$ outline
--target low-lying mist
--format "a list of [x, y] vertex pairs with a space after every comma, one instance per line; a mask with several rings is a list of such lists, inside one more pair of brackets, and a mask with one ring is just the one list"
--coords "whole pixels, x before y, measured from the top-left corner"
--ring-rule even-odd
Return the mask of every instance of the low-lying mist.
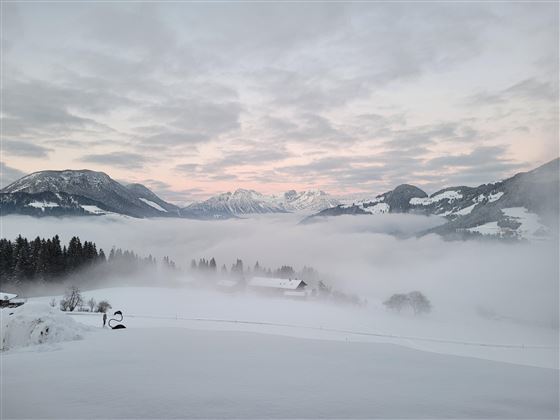
[[[537, 243], [502, 243], [495, 241], [448, 242], [434, 235], [418, 238], [400, 239], [391, 233], [412, 234], [442, 223], [440, 218], [408, 215], [349, 216], [332, 218], [324, 222], [300, 225], [298, 216], [288, 214], [222, 221], [198, 221], [179, 219], [135, 219], [120, 217], [56, 218], [36, 218], [13, 216], [2, 217], [2, 237], [13, 239], [19, 234], [27, 237], [59, 235], [64, 243], [75, 235], [94, 242], [107, 253], [113, 246], [132, 250], [141, 255], [169, 256], [188, 274], [190, 260], [215, 257], [219, 268], [224, 263], [229, 269], [238, 257], [251, 268], [257, 260], [262, 266], [277, 267], [287, 264], [298, 270], [305, 266], [311, 266], [326, 276], [336, 289], [355, 294], [377, 306], [394, 293], [419, 290], [431, 300], [434, 310], [430, 316], [461, 320], [484, 313], [518, 322], [526, 322], [558, 327], [558, 307], [559, 249], [557, 240]], [[111, 279], [115, 287], [121, 285], [118, 279]], [[156, 284], [165, 284], [165, 279], [155, 279]]]

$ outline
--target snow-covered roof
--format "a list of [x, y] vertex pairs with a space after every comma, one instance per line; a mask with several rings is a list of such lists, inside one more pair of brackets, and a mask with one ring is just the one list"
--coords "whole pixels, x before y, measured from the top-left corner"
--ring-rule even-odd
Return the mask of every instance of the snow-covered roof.
[[269, 277], [254, 277], [249, 281], [248, 285], [252, 287], [276, 288], [283, 289], [294, 290], [298, 288], [301, 284], [306, 285], [306, 283], [301, 280], [295, 279], [267, 278]]
[[18, 296], [17, 295], [17, 294], [8, 293], [2, 292], [0, 290], [0, 300], [10, 300]]

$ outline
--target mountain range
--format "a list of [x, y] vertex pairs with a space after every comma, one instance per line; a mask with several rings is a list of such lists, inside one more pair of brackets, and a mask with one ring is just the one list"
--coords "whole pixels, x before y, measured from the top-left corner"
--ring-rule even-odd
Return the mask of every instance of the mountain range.
[[121, 184], [104, 173], [87, 170], [39, 171], [26, 176], [0, 190], [0, 211], [1, 215], [20, 214], [35, 216], [97, 216], [107, 214], [118, 214], [137, 218], [174, 217], [211, 220], [234, 218], [252, 214], [296, 212], [309, 215], [301, 222], [308, 223], [339, 215], [371, 215], [387, 213], [406, 213], [443, 217], [443, 224], [422, 233], [433, 233], [453, 237], [464, 237], [485, 235], [503, 238], [538, 238], [558, 231], [560, 159], [556, 159], [536, 169], [501, 181], [472, 187], [465, 186], [447, 187], [430, 195], [416, 186], [404, 184], [373, 198], [348, 201], [338, 199], [322, 191], [314, 190], [299, 192], [291, 190], [279, 196], [261, 194], [253, 190], [242, 189], [217, 195], [185, 207], [179, 207], [162, 199], [142, 184]]
[[138, 183], [123, 185], [102, 172], [87, 170], [64, 170], [62, 171], [41, 171], [25, 176], [9, 185], [0, 191], [0, 210], [2, 214], [23, 214], [35, 216], [60, 216], [118, 214], [138, 218], [161, 217], [178, 217], [198, 219], [222, 219], [233, 218], [256, 213], [281, 213], [294, 212], [313, 213], [339, 204], [338, 200], [321, 191], [311, 191], [297, 192], [292, 190], [281, 196], [268, 196], [252, 190], [240, 189], [214, 196], [202, 202], [192, 204], [182, 208], [162, 199], [144, 185]]
[[304, 213], [314, 213], [340, 204], [339, 200], [322, 191], [314, 190], [299, 192], [291, 190], [280, 196], [265, 195], [253, 190], [237, 189], [234, 193], [229, 192], [217, 195], [199, 203], [194, 203], [183, 209], [183, 213], [198, 218], [214, 219], [219, 218], [226, 218], [254, 214], [299, 212]]
[[303, 220], [307, 223], [328, 217], [344, 215], [361, 215], [391, 213], [404, 213], [441, 216], [445, 218], [445, 223], [422, 233], [437, 233], [444, 236], [461, 238], [481, 235], [504, 238], [518, 239], [522, 238], [537, 239], [558, 232], [560, 159], [556, 159], [538, 168], [524, 173], [519, 173], [512, 177], [499, 182], [470, 187], [464, 186], [448, 187], [429, 195], [418, 187], [406, 184], [401, 185], [372, 199], [343, 204], [323, 210]]

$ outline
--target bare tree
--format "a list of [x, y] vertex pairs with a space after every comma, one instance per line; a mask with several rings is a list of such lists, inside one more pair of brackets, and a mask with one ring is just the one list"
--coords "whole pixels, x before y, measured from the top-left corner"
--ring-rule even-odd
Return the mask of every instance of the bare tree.
[[72, 286], [66, 290], [64, 297], [60, 302], [61, 310], [66, 311], [74, 311], [75, 308], [83, 304], [83, 298], [79, 288], [75, 286]]
[[87, 302], [88, 307], [89, 305], [90, 311], [91, 312], [93, 312], [96, 305], [96, 300], [95, 302], [94, 298], [90, 298]]
[[57, 302], [55, 298], [53, 297], [49, 303], [50, 306], [54, 308], [55, 307], [56, 307]]

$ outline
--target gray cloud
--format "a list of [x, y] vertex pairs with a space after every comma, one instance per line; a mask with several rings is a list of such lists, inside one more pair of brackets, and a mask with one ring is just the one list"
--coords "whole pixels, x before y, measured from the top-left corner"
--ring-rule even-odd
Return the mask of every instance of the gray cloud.
[[143, 155], [135, 153], [125, 152], [110, 152], [112, 153], [93, 154], [85, 155], [80, 158], [80, 161], [84, 162], [93, 163], [109, 166], [114, 166], [129, 169], [140, 169], [147, 163], [149, 159]]
[[[538, 143], [544, 114], [532, 104], [550, 108], [558, 96], [557, 60], [541, 58], [557, 56], [557, 21], [554, 6], [479, 4], [317, 3], [262, 3], [201, 4], [61, 3], [49, 5], [20, 3], [7, 7], [4, 46], [7, 75], [2, 92], [5, 105], [1, 116], [6, 137], [42, 148], [53, 148], [53, 159], [61, 149], [104, 146], [102, 154], [91, 152], [85, 158], [92, 164], [120, 166], [134, 172], [152, 158], [169, 159], [171, 169], [203, 180], [264, 180], [312, 183], [318, 179], [334, 188], [343, 187], [383, 188], [388, 184], [415, 177], [428, 183], [437, 160], [428, 163], [426, 156], [458, 150], [474, 150], [484, 144], [506, 142], [503, 134], [523, 125]], [[450, 88], [454, 91], [449, 100], [450, 114], [431, 112], [431, 100]], [[500, 104], [502, 130], [494, 128], [497, 115], [472, 116], [481, 103]], [[446, 165], [450, 177], [464, 170], [466, 180], [476, 176], [473, 166], [458, 166], [467, 158], [457, 155], [456, 166]], [[490, 164], [480, 168], [479, 177], [500, 176], [516, 162], [505, 161], [491, 170]], [[286, 166], [283, 162], [292, 149], [313, 160], [310, 164]], [[503, 72], [503, 80], [520, 80], [507, 88], [497, 89], [495, 71]], [[519, 44], [515, 52], [503, 51], [503, 42]], [[477, 108], [452, 101], [466, 96]], [[523, 121], [514, 118], [531, 105]], [[249, 166], [267, 166], [256, 173]], [[127, 164], [122, 149], [133, 160]], [[546, 113], [548, 127], [555, 124]], [[475, 85], [480, 93], [471, 95]]]
[[[218, 180], [229, 179], [236, 179], [237, 177], [231, 173], [231, 169], [242, 169], [247, 165], [269, 165], [287, 158], [292, 155], [284, 148], [280, 146], [274, 149], [262, 149], [254, 148], [246, 150], [231, 151], [227, 151], [222, 158], [206, 163], [185, 163], [176, 165], [174, 169], [182, 174], [200, 179]], [[245, 174], [250, 177], [254, 174], [246, 172]]]
[[19, 156], [37, 158], [41, 157], [45, 157], [53, 150], [48, 148], [28, 142], [24, 141], [19, 141], [4, 139], [2, 142], [2, 152], [12, 155]]
[[120, 105], [129, 104], [129, 102], [114, 94], [97, 91], [90, 91], [80, 88], [71, 88], [40, 80], [29, 80], [25, 81], [6, 79], [2, 93], [4, 102], [3, 115], [4, 134], [11, 136], [53, 134], [73, 133], [90, 129], [107, 132], [112, 130], [107, 126], [93, 119], [78, 115], [73, 109], [96, 113], [105, 113]]
[[0, 190], [15, 181], [26, 175], [26, 173], [15, 168], [6, 165], [4, 162], [0, 161]]
[[207, 194], [200, 188], [195, 188], [175, 189], [169, 184], [160, 180], [152, 179], [144, 179], [135, 181], [146, 186], [161, 198], [169, 202], [174, 203], [179, 206], [185, 206], [195, 201], [206, 198]]
[[528, 78], [512, 85], [505, 89], [493, 93], [487, 92], [481, 92], [467, 98], [467, 103], [474, 106], [504, 104], [518, 99], [532, 101], [542, 101], [552, 103], [557, 103], [559, 94], [557, 81], [541, 81], [534, 78]]

